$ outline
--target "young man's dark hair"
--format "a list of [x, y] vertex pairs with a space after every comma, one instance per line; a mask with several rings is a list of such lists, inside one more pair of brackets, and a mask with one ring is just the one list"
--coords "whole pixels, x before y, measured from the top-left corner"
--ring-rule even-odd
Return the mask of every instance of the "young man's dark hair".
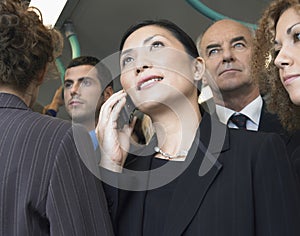
[[67, 66], [67, 70], [69, 68], [76, 67], [82, 65], [89, 65], [93, 66], [97, 69], [100, 79], [101, 77], [100, 81], [103, 88], [102, 87], [103, 91], [106, 87], [111, 86], [113, 89], [113, 80], [112, 75], [108, 68], [97, 58], [92, 56], [81, 56], [71, 60]]

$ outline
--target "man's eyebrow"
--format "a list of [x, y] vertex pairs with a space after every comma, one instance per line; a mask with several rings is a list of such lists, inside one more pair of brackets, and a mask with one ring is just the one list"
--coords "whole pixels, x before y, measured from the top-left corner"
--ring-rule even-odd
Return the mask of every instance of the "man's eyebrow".
[[219, 44], [211, 44], [206, 47], [206, 51], [207, 51], [212, 48], [217, 48], [222, 46]]
[[69, 82], [74, 83], [74, 81], [70, 79], [66, 79], [65, 78], [64, 83]]
[[[78, 78], [75, 80], [80, 82], [84, 80], [85, 79], [89, 79], [93, 80], [93, 78], [88, 76], [85, 76]], [[69, 79], [65, 79], [64, 83], [69, 82], [69, 83], [73, 83], [76, 81]]]
[[244, 36], [239, 36], [237, 37], [236, 37], [230, 40], [230, 42], [231, 44], [238, 41], [242, 41], [247, 42]]

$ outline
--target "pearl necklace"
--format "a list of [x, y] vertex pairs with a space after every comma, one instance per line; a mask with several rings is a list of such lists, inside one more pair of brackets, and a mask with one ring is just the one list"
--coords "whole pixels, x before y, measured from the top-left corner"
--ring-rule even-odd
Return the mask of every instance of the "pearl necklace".
[[169, 160], [172, 159], [179, 158], [179, 157], [183, 158], [181, 157], [186, 157], [188, 153], [189, 152], [185, 150], [179, 151], [176, 155], [172, 155], [168, 153], [163, 152], [160, 148], [156, 146], [157, 147], [154, 147], [155, 152], [158, 153], [159, 153], [164, 157]]

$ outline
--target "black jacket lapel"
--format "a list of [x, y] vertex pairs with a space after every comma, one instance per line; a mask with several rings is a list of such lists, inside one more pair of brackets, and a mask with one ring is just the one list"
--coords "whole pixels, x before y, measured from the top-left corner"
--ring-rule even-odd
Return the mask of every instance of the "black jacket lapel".
[[[174, 192], [173, 198], [171, 201], [168, 214], [166, 221], [166, 225], [164, 235], [181, 235], [189, 224], [201, 206], [201, 204], [207, 192], [221, 170], [222, 166], [217, 160], [220, 153], [229, 149], [229, 144], [227, 127], [225, 126], [215, 119], [208, 116], [204, 116], [200, 126], [200, 141], [199, 137], [196, 139], [187, 158], [193, 158], [190, 165], [182, 175]], [[204, 171], [201, 172], [201, 166]]]

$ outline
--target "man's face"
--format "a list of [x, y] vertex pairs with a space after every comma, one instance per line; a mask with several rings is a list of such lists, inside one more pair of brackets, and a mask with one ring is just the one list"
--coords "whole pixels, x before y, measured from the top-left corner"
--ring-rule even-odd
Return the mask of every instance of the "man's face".
[[[200, 43], [201, 55], [205, 60], [207, 70], [211, 76], [211, 78], [207, 78], [207, 82], [215, 93], [219, 91], [224, 95], [229, 92], [232, 92], [244, 87], [245, 88], [253, 89], [253, 81], [251, 77], [250, 68], [251, 53], [253, 40], [251, 33], [246, 27], [236, 22], [229, 20], [223, 20], [218, 22], [217, 22], [208, 29], [204, 34]], [[241, 91], [246, 92], [242, 88]]]
[[98, 76], [97, 70], [93, 66], [89, 65], [79, 65], [81, 66], [72, 67], [67, 69], [65, 74], [64, 91], [64, 96], [65, 106], [68, 113], [74, 121], [85, 124], [89, 122], [93, 126], [95, 121], [95, 116], [100, 108], [101, 103], [101, 95], [102, 91], [100, 82]]

